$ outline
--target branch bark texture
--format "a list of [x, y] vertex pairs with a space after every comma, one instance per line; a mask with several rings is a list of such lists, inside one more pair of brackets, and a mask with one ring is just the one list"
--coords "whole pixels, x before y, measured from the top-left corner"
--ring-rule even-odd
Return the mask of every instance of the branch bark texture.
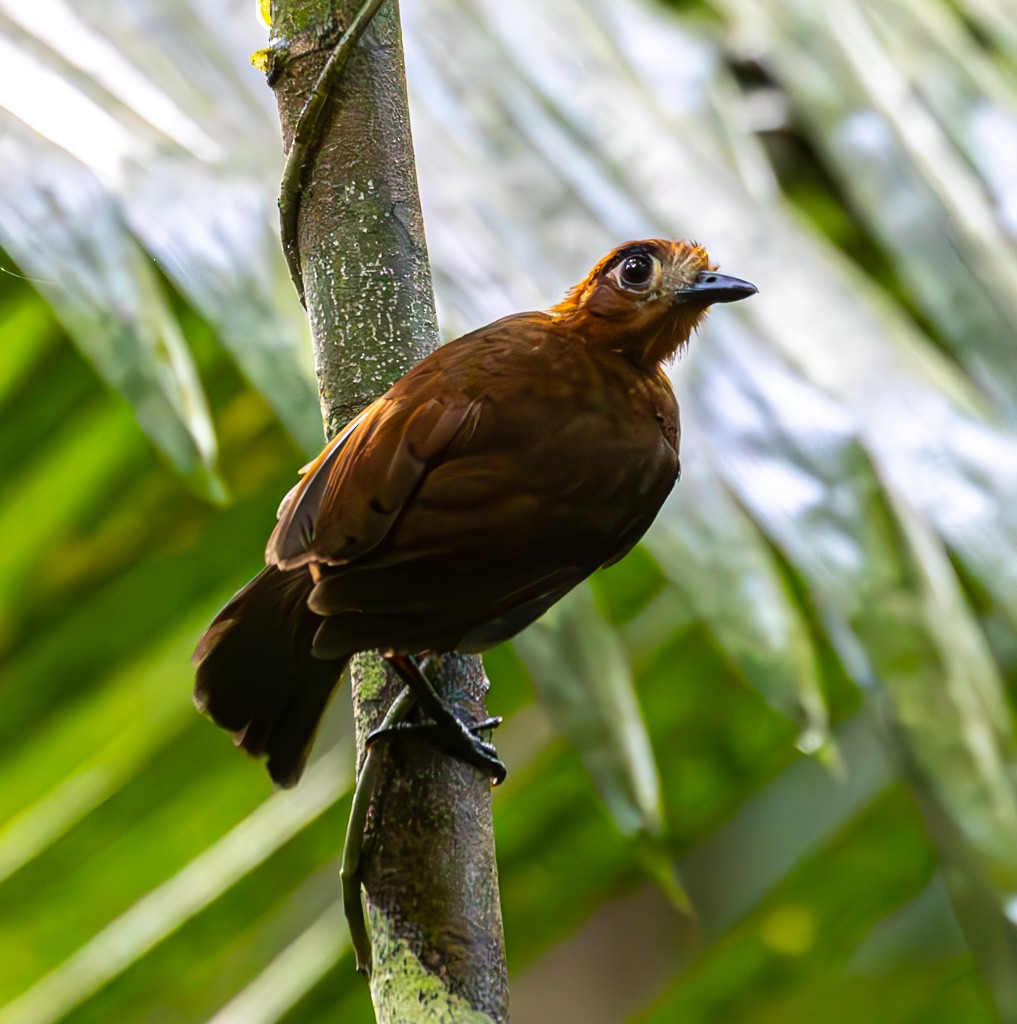
[[[414, 167], [397, 6], [393, 0], [383, 5], [349, 60], [328, 102], [300, 198], [297, 241], [326, 429], [329, 437], [436, 345], [438, 333]], [[415, 737], [385, 744], [386, 759], [370, 810], [362, 854], [364, 888], [375, 956], [371, 987], [379, 1022], [438, 1021], [506, 1021], [508, 996], [488, 779], [471, 767], [437, 753]], [[361, 0], [273, 0], [269, 77], [278, 101], [284, 142], [290, 146], [297, 120], [333, 46], [356, 14]], [[374, 655], [361, 655], [353, 662], [353, 695], [361, 765], [366, 735], [379, 724], [401, 687]], [[464, 718], [483, 719], [487, 684], [479, 658], [448, 655], [440, 660], [438, 686]]]

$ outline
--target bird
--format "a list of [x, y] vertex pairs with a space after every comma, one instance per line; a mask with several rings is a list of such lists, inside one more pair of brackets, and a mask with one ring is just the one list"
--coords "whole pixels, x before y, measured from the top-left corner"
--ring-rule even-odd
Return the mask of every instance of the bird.
[[695, 242], [648, 239], [619, 245], [595, 264], [586, 277], [550, 309], [512, 314], [436, 348], [344, 427], [310, 464], [282, 503], [265, 552], [266, 567], [230, 599], [198, 641], [194, 703], [251, 755], [266, 759], [269, 776], [282, 788], [295, 785], [304, 769], [320, 720], [351, 656], [366, 649], [399, 654], [405, 670], [408, 656], [429, 652], [479, 653], [517, 634], [590, 574], [621, 559], [645, 533], [680, 476], [678, 405], [665, 368], [686, 346], [712, 304], [736, 301], [758, 292], [754, 284], [719, 273], [705, 249]]

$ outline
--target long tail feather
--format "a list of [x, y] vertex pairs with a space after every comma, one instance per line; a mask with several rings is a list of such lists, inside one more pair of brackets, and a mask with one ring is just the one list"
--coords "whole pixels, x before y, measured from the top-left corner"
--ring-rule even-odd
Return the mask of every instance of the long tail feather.
[[338, 684], [349, 657], [324, 660], [311, 656], [313, 637], [322, 619], [307, 608], [307, 599], [314, 583], [305, 568], [286, 572], [269, 566], [235, 595], [222, 610], [199, 641], [193, 657], [196, 665], [195, 705], [219, 725], [233, 732], [235, 742], [254, 756], [267, 756], [267, 768], [274, 781], [285, 787], [293, 786], [300, 778], [326, 705]]

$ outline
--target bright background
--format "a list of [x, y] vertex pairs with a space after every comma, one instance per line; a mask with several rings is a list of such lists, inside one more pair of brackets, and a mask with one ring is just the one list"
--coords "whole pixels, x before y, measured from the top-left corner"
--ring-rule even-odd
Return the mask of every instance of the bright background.
[[[729, 272], [756, 282], [760, 296], [717, 312], [674, 372], [684, 418], [683, 480], [644, 545], [487, 662], [509, 780], [494, 796], [515, 1024], [803, 1023], [1017, 1022], [1017, 797], [1012, 703], [1017, 645], [1017, 7], [1012, 0], [718, 0], [660, 5], [647, 0], [404, 0], [403, 13], [415, 142], [441, 321], [448, 337], [509, 312], [551, 304], [612, 244], [649, 235], [697, 238]], [[279, 252], [274, 205], [282, 158], [271, 93], [247, 58], [267, 37], [247, 0], [0, 0], [0, 647], [0, 1023], [369, 1021], [372, 1014], [335, 899], [353, 761], [343, 691], [304, 782], [285, 794], [191, 708], [189, 652], [225, 597], [256, 571], [278, 500], [322, 441], [305, 327]]]

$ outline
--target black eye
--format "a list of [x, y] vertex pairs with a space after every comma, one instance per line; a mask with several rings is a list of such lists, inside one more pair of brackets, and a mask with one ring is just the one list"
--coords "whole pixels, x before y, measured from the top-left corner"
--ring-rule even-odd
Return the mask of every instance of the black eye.
[[649, 282], [653, 274], [654, 266], [654, 259], [646, 253], [639, 253], [626, 258], [621, 265], [619, 271], [619, 281], [623, 287], [634, 288], [641, 288]]

